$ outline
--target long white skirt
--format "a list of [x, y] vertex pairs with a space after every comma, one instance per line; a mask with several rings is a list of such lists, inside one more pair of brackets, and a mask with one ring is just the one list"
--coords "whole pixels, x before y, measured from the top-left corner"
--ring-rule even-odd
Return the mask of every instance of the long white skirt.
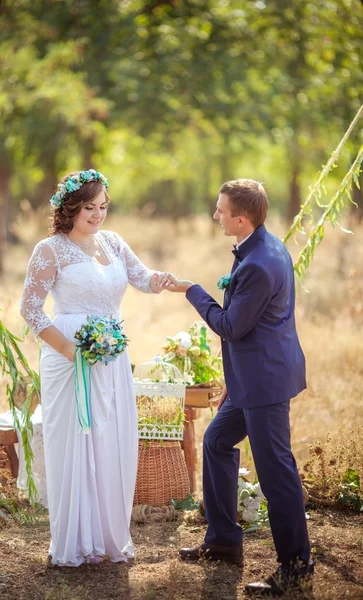
[[[137, 471], [138, 436], [136, 403], [129, 357], [126, 351], [113, 362], [105, 366], [98, 363], [91, 368], [91, 407], [92, 419], [91, 432], [85, 435], [80, 429], [77, 415], [74, 385], [74, 364], [44, 343], [42, 348], [40, 366], [44, 445], [51, 537], [50, 552], [52, 563], [61, 566], [78, 566], [91, 557], [107, 555], [114, 562], [125, 561], [135, 553], [129, 531]], [[69, 340], [74, 341], [74, 332], [86, 321], [86, 315], [59, 315], [53, 323]]]

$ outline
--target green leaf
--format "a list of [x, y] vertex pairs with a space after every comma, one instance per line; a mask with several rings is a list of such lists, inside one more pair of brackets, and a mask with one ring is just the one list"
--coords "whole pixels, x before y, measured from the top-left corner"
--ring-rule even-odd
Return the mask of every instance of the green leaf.
[[196, 500], [194, 496], [190, 495], [182, 500], [173, 499], [175, 498], [170, 499], [170, 504], [177, 510], [192, 510], [196, 509], [200, 511], [203, 516], [204, 512], [202, 507], [202, 503], [200, 500]]
[[345, 483], [354, 483], [359, 489], [360, 487], [360, 477], [359, 473], [356, 469], [352, 468], [348, 468], [348, 469], [342, 478], [342, 482]]

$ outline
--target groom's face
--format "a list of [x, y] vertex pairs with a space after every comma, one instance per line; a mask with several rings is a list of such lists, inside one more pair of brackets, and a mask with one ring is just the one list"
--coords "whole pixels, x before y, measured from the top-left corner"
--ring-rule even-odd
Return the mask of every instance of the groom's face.
[[232, 216], [232, 213], [229, 201], [229, 198], [227, 194], [222, 193], [219, 196], [216, 207], [216, 210], [213, 217], [221, 226], [225, 235], [238, 237], [241, 232], [241, 225], [243, 226], [244, 217], [240, 216]]

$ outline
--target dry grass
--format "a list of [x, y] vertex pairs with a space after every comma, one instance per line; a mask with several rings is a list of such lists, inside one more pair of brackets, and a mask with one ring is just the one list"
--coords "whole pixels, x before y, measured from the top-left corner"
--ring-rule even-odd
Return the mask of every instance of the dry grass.
[[[98, 567], [82, 566], [77, 569], [51, 567], [46, 563], [49, 540], [48, 525], [44, 517], [35, 525], [20, 526], [15, 524], [1, 531], [0, 546], [1, 563], [0, 580], [0, 597], [4, 600], [108, 600], [115, 598], [126, 600], [245, 600], [243, 586], [250, 581], [261, 579], [276, 568], [275, 554], [269, 529], [246, 535], [244, 544], [245, 564], [243, 569], [219, 563], [209, 564], [204, 561], [197, 564], [184, 564], [177, 560], [177, 547], [199, 544], [204, 535], [205, 527], [187, 527], [179, 520], [175, 522], [140, 526], [132, 525], [132, 535], [137, 551], [136, 558], [128, 564], [113, 564], [107, 561]], [[363, 600], [362, 540], [357, 534], [363, 523], [362, 516], [346, 516], [324, 511], [313, 511], [309, 523], [309, 528], [316, 565], [313, 593], [306, 594], [305, 600]], [[302, 599], [301, 595], [285, 594], [284, 600]]]

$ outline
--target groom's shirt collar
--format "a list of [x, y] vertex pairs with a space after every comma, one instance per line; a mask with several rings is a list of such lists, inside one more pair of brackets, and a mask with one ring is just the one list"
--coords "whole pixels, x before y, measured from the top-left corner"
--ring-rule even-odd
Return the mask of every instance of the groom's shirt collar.
[[241, 241], [238, 245], [234, 245], [232, 252], [240, 263], [244, 257], [251, 249], [258, 240], [266, 233], [266, 227], [262, 224], [255, 229], [252, 233]]
[[246, 237], [237, 244], [236, 243], [236, 248], [238, 248], [251, 237], [255, 230], [252, 232]]

